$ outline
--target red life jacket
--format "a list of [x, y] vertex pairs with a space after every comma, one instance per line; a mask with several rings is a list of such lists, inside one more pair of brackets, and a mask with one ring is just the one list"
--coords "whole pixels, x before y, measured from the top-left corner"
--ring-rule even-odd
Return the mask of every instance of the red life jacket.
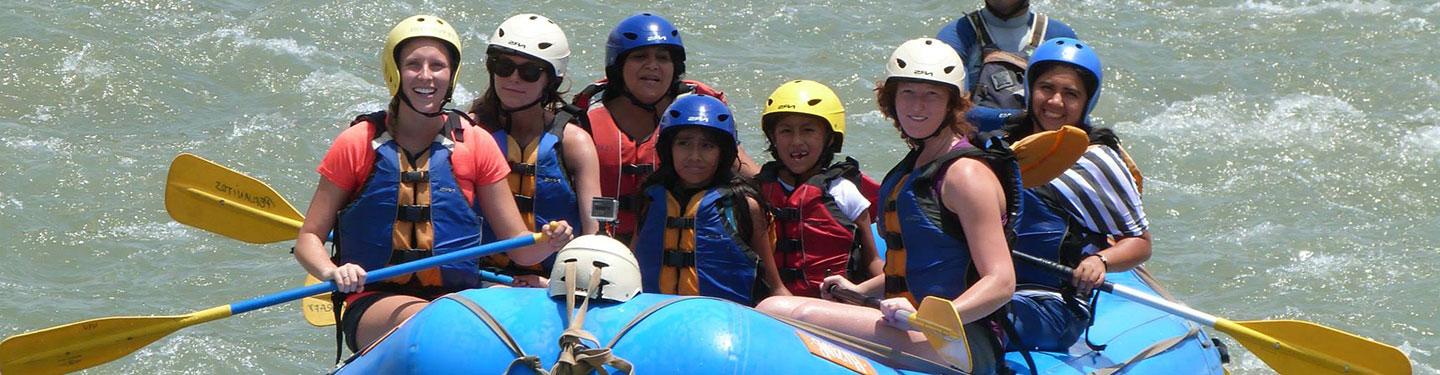
[[869, 179], [859, 172], [858, 163], [848, 156], [844, 161], [834, 164], [788, 192], [781, 184], [778, 173], [785, 167], [779, 162], [772, 161], [764, 165], [756, 178], [760, 183], [762, 196], [772, 205], [775, 230], [774, 254], [781, 278], [788, 290], [798, 296], [819, 297], [821, 281], [832, 275], [850, 276], [857, 269], [864, 270], [863, 265], [858, 264], [861, 258], [856, 240], [856, 224], [839, 209], [833, 198], [828, 196], [829, 186], [837, 179], [849, 179], [859, 187], [859, 179]]
[[[638, 199], [643, 199], [639, 189], [644, 180], [657, 168], [659, 161], [655, 146], [658, 136], [658, 124], [649, 134], [638, 139], [633, 139], [620, 130], [609, 110], [605, 107], [598, 94], [606, 87], [607, 81], [602, 79], [582, 90], [573, 101], [578, 106], [587, 108], [587, 121], [582, 121], [582, 126], [589, 130], [595, 143], [600, 170], [601, 197], [616, 199], [620, 203], [616, 214], [617, 220], [612, 236], [626, 243], [632, 238], [636, 230]], [[683, 80], [681, 94], [692, 92], [716, 97], [724, 101], [723, 93], [697, 81]]]

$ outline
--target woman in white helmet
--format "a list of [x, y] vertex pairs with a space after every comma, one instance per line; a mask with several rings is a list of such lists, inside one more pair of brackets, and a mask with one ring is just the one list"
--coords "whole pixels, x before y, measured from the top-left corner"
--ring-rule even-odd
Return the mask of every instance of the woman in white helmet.
[[[536, 14], [521, 14], [510, 17], [500, 24], [490, 38], [485, 57], [490, 85], [483, 95], [471, 104], [470, 109], [480, 126], [492, 135], [511, 168], [507, 180], [523, 219], [529, 229], [534, 230], [551, 221], [567, 221], [579, 228], [581, 234], [594, 234], [599, 226], [591, 216], [591, 199], [599, 193], [598, 159], [591, 136], [576, 124], [575, 117], [583, 115], [579, 108], [566, 105], [559, 91], [571, 52], [566, 35], [554, 21]], [[486, 259], [487, 265], [516, 276], [516, 286], [545, 287], [545, 276], [553, 262], [554, 256], [539, 264], [522, 266], [513, 263], [503, 254]], [[486, 228], [484, 242], [501, 240]]]
[[[367, 285], [367, 271], [428, 257], [463, 250], [480, 244], [479, 214], [484, 214], [499, 235], [508, 238], [527, 233], [512, 202], [509, 187], [501, 182], [509, 171], [492, 139], [474, 128], [462, 113], [445, 109], [453, 92], [462, 54], [458, 35], [448, 23], [435, 16], [414, 16], [401, 21], [389, 33], [380, 55], [383, 75], [391, 97], [388, 110], [359, 116], [336, 138], [317, 169], [321, 177], [297, 238], [294, 254], [300, 264], [317, 279], [334, 281], [345, 310], [338, 325], [352, 351], [366, 346], [441, 295], [481, 286], [477, 262], [461, 261]], [[512, 259], [523, 264], [539, 263], [571, 238], [568, 223], [545, 227], [549, 241], [508, 252]], [[323, 246], [333, 228], [335, 236], [333, 257]]]
[[876, 90], [880, 109], [893, 123], [912, 151], [886, 175], [880, 193], [883, 210], [878, 221], [888, 246], [884, 273], [856, 285], [840, 276], [831, 276], [821, 284], [822, 298], [832, 298], [832, 289], [846, 289], [872, 297], [884, 298], [876, 309], [807, 298], [770, 298], [759, 305], [760, 310], [787, 315], [878, 342], [943, 363], [947, 363], [921, 332], [904, 330], [906, 323], [892, 319], [896, 312], [914, 312], [922, 299], [933, 296], [949, 300], [964, 325], [972, 368], [961, 368], [976, 374], [993, 373], [1003, 351], [991, 327], [992, 316], [1007, 303], [1016, 285], [1006, 237], [1006, 222], [1018, 192], [1018, 175], [1007, 147], [981, 141], [963, 115], [971, 106], [964, 89], [965, 64], [951, 47], [936, 39], [923, 38], [907, 41], [894, 52], [887, 64], [887, 77]]

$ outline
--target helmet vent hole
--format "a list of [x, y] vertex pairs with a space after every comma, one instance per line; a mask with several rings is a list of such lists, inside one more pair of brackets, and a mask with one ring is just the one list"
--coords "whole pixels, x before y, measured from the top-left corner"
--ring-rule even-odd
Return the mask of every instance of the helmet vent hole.
[[538, 19], [538, 16], [534, 15], [533, 15], [529, 17], [530, 20], [534, 20]]
[[673, 118], [679, 118], [681, 114], [678, 110], [671, 110], [670, 112], [669, 110], [669, 115]]
[[932, 45], [933, 43], [933, 41], [931, 40], [926, 40], [925, 39], [924, 44], [928, 45]]
[[904, 68], [908, 65], [907, 64], [903, 59], [898, 59], [897, 57], [896, 62], [899, 68]]
[[678, 36], [678, 30], [671, 30], [670, 34], [672, 35], [670, 36]]
[[502, 37], [504, 37], [506, 33], [504, 29], [502, 28], [498, 29], [497, 30], [497, 36]]
[[807, 104], [810, 106], [815, 106], [821, 103], [822, 100], [820, 99], [812, 99], [807, 102]]
[[728, 120], [730, 117], [729, 115], [725, 114], [721, 114], [717, 116], [718, 121], [719, 121], [723, 122]]
[[648, 17], [653, 16], [652, 14], [647, 12], [648, 13], [640, 13], [644, 16]]
[[597, 268], [602, 268], [609, 267], [609, 265], [608, 264], [597, 260], [598, 261], [592, 261], [592, 266], [596, 267]]
[[631, 32], [626, 32], [622, 35], [626, 38], [630, 40], [637, 40], [638, 38], [638, 34]]
[[948, 66], [943, 69], [944, 73], [949, 74], [955, 69], [955, 66]]
[[773, 99], [767, 99], [766, 105], [769, 106], [773, 104]]
[[794, 80], [796, 81], [792, 81], [792, 83], [800, 83], [803, 81], [801, 80]]
[[542, 50], [546, 49], [552, 46], [552, 43], [540, 43], [539, 45], [538, 43], [538, 48]]
[[417, 22], [425, 22], [426, 19], [422, 17], [420, 18], [416, 18]]

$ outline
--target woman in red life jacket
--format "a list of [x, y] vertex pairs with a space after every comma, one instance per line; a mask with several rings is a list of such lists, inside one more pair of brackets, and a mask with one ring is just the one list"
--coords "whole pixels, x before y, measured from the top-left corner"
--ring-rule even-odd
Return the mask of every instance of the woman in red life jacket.
[[[449, 264], [367, 286], [366, 271], [421, 258], [458, 251], [480, 244], [480, 213], [484, 214], [497, 233], [507, 238], [527, 233], [504, 178], [509, 171], [493, 140], [467, 121], [462, 113], [444, 109], [454, 90], [461, 54], [459, 37], [447, 22], [432, 16], [413, 16], [402, 21], [391, 30], [381, 54], [384, 78], [392, 98], [387, 111], [360, 116], [337, 137], [317, 169], [321, 177], [296, 242], [295, 258], [312, 275], [322, 280], [333, 280], [347, 307], [339, 324], [352, 351], [367, 345], [442, 294], [480, 286], [477, 264], [474, 260]], [[512, 259], [521, 264], [534, 264], [546, 258], [570, 238], [570, 226], [562, 222], [544, 228], [550, 240], [508, 252]], [[334, 228], [335, 256], [326, 253], [323, 242]]]

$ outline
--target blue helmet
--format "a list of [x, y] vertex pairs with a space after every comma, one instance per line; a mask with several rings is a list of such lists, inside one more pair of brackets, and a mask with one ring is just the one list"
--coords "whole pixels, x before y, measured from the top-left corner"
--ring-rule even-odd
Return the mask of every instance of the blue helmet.
[[625, 54], [635, 49], [650, 46], [671, 46], [672, 59], [675, 63], [676, 76], [683, 74], [685, 57], [684, 48], [678, 29], [670, 22], [661, 16], [648, 12], [641, 12], [626, 18], [619, 23], [609, 34], [606, 45], [605, 65], [607, 69], [620, 63]]
[[[1026, 86], [1026, 98], [1032, 98], [1031, 93], [1039, 71], [1038, 66], [1050, 63], [1065, 63], [1077, 68], [1093, 77], [1093, 82], [1088, 81], [1088, 77], [1082, 77], [1088, 84], [1092, 84], [1089, 100], [1082, 115], [1082, 121], [1088, 122], [1088, 115], [1094, 108], [1098, 100], [1103, 79], [1102, 64], [1094, 49], [1088, 44], [1072, 38], [1054, 38], [1046, 41], [1036, 48], [1029, 60], [1025, 78]], [[1032, 110], [1029, 99], [1026, 103], [1026, 110]]]
[[700, 94], [687, 94], [677, 97], [662, 115], [659, 124], [661, 137], [668, 138], [675, 131], [681, 128], [692, 126], [704, 127], [716, 130], [729, 136], [730, 145], [733, 146], [737, 139], [736, 126], [731, 112], [725, 103], [714, 97]]

